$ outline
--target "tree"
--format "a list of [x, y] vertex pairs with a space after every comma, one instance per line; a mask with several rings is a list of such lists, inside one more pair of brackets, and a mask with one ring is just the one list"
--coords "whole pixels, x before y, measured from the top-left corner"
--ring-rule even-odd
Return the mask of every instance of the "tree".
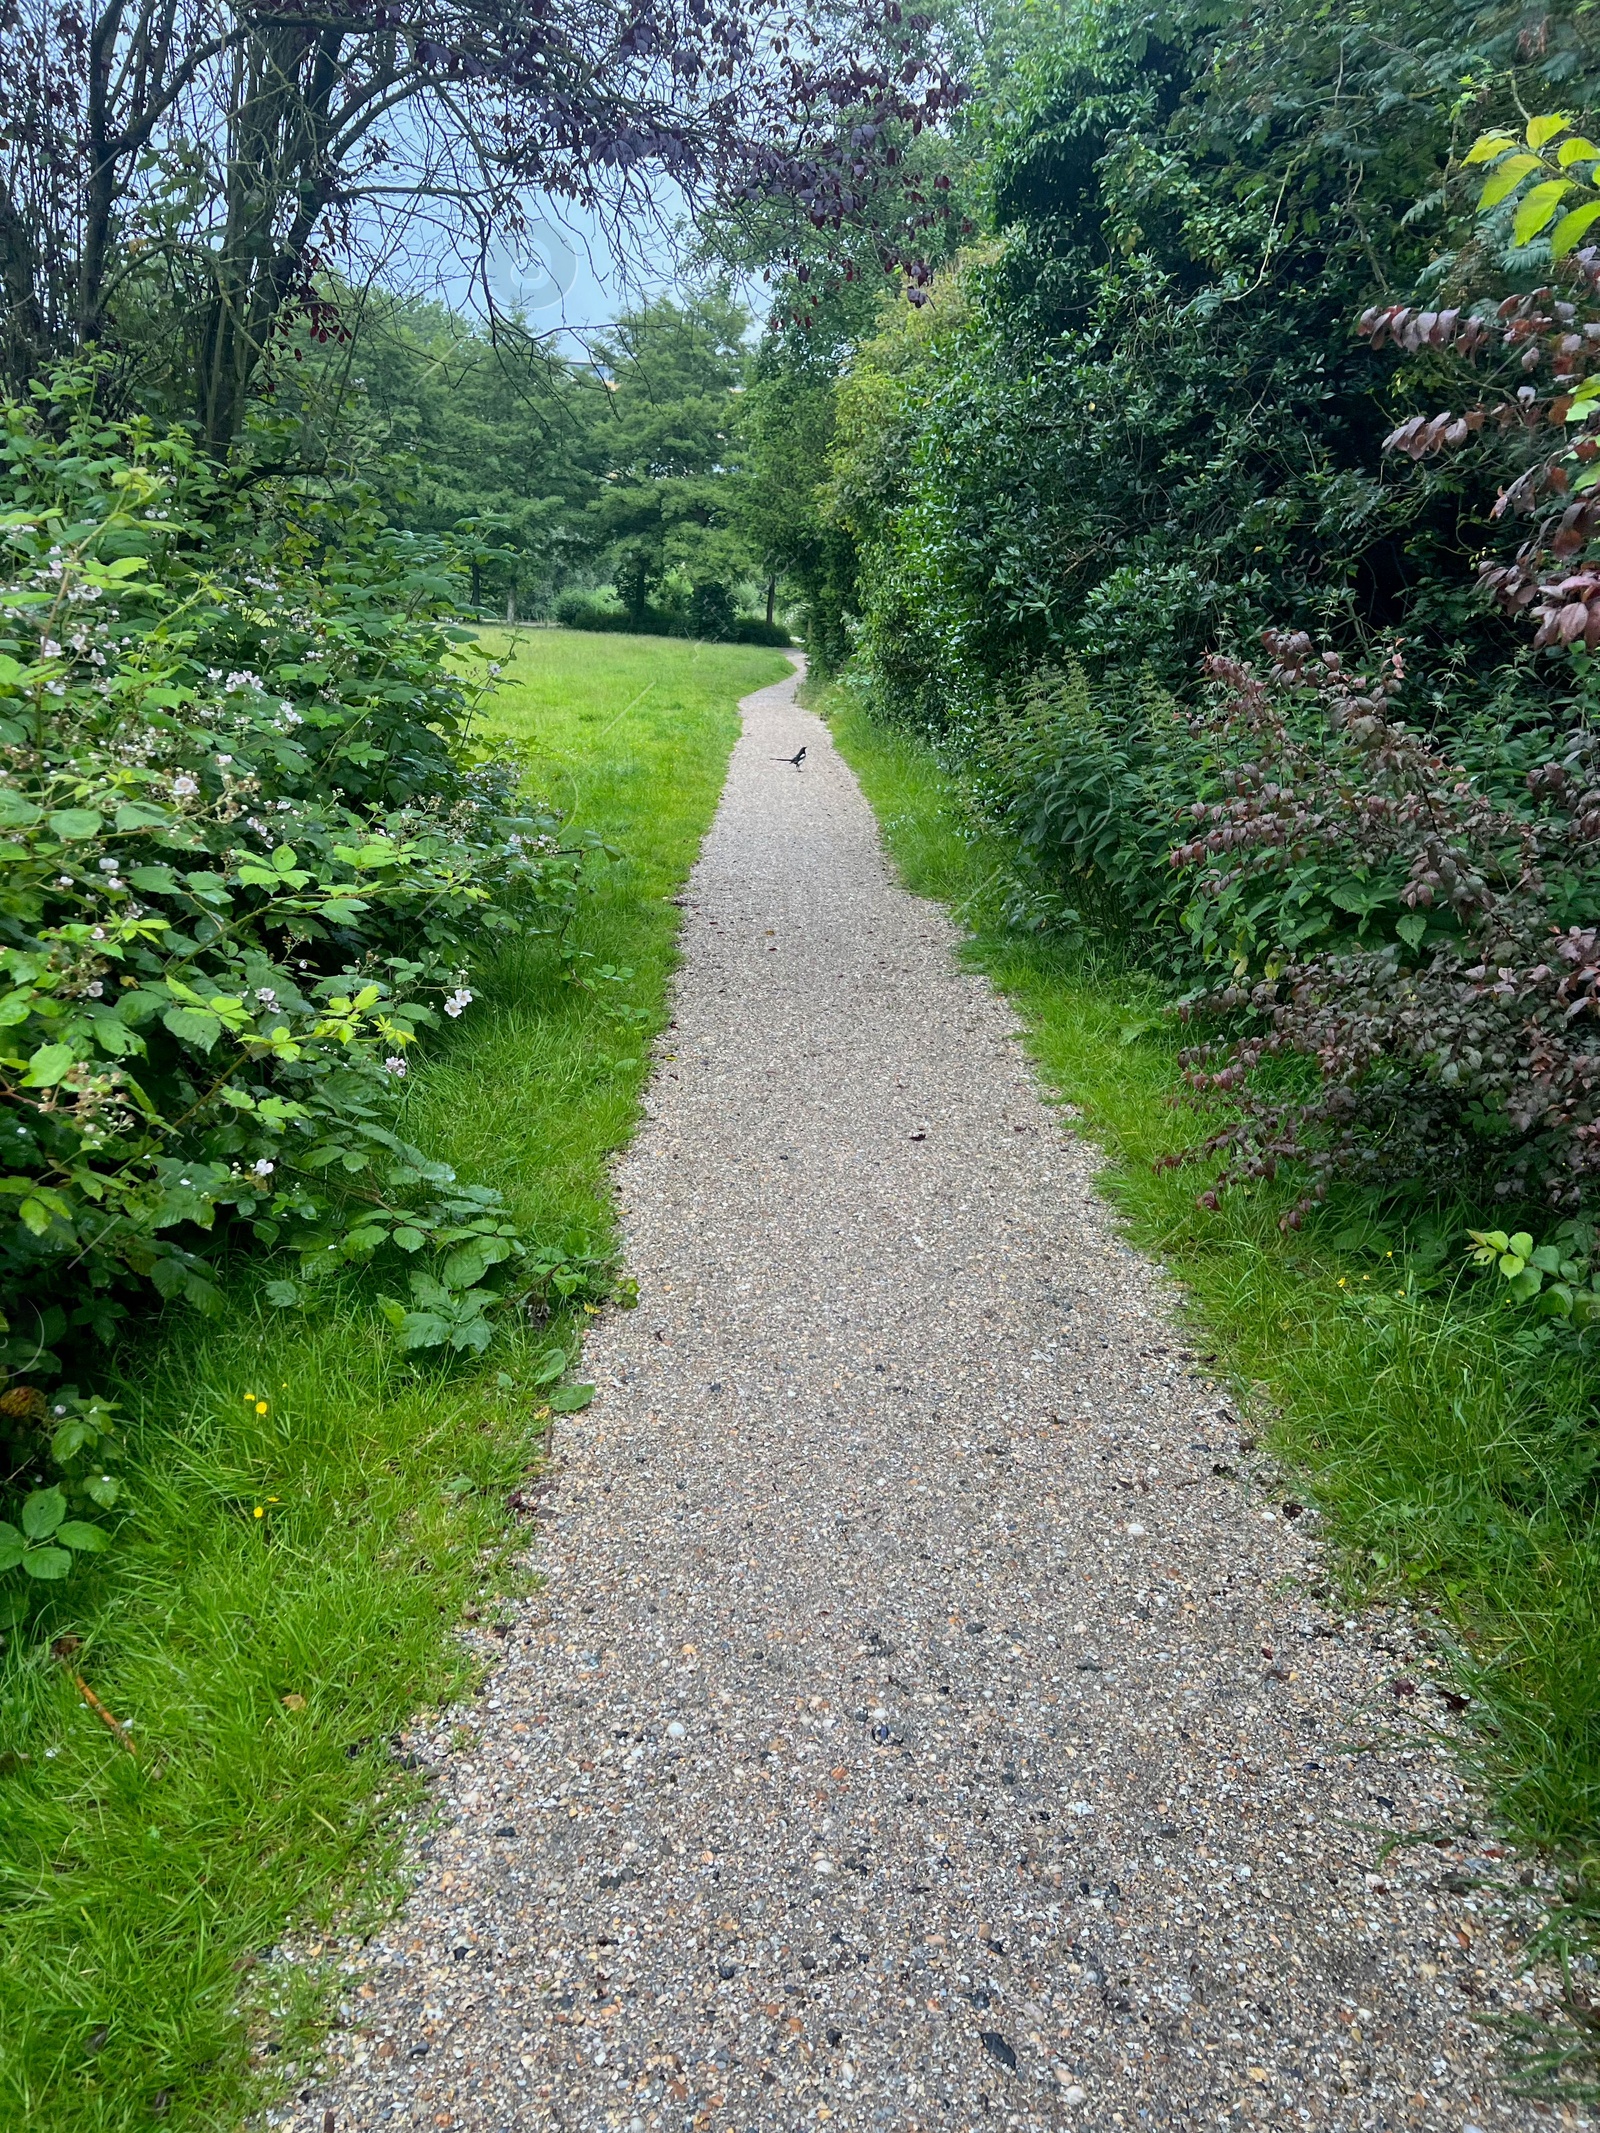
[[961, 95], [925, 18], [850, 0], [804, 14], [756, 15], [733, 0], [167, 0], [100, 0], [81, 15], [47, 0], [19, 0], [0, 21], [0, 346], [9, 383], [20, 387], [63, 353], [108, 346], [184, 399], [211, 447], [228, 447], [287, 318], [337, 333], [317, 282], [329, 254], [390, 243], [421, 213], [483, 263], [496, 236], [516, 236], [529, 188], [613, 212], [641, 198], [651, 174], [663, 174], [696, 202], [795, 200], [810, 227], [857, 215], [896, 161], [898, 136], [941, 116]]
[[735, 521], [734, 422], [745, 369], [749, 315], [720, 287], [678, 301], [655, 299], [632, 313], [594, 347], [608, 387], [587, 447], [596, 484], [584, 524], [591, 551], [610, 563], [619, 595], [631, 614], [639, 618], [672, 576], [708, 601], [712, 585], [726, 593], [752, 566], [751, 552]]

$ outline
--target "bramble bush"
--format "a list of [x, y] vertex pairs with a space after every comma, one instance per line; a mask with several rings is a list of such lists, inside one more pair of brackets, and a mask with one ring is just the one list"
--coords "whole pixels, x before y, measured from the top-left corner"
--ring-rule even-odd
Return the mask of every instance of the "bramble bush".
[[469, 944], [529, 930], [562, 934], [577, 902], [586, 847], [520, 794], [518, 765], [474, 746], [471, 714], [497, 668], [469, 687], [452, 666], [477, 648], [448, 618], [458, 588], [444, 548], [386, 530], [358, 498], [236, 478], [197, 455], [185, 435], [98, 417], [90, 374], [59, 377], [30, 404], [0, 406], [6, 509], [0, 521], [0, 1117], [6, 1220], [0, 1224], [0, 1491], [22, 1498], [18, 1524], [0, 1519], [0, 1567], [52, 1579], [105, 1536], [87, 1513], [116, 1503], [115, 1416], [82, 1385], [102, 1344], [143, 1296], [215, 1311], [218, 1259], [238, 1246], [262, 1253], [269, 1301], [307, 1307], [346, 1268], [391, 1266], [384, 1308], [404, 1346], [482, 1350], [503, 1303], [599, 1281], [596, 1266], [523, 1235], [495, 1192], [462, 1182], [395, 1131], [397, 1102], [417, 1040], [470, 1007]]

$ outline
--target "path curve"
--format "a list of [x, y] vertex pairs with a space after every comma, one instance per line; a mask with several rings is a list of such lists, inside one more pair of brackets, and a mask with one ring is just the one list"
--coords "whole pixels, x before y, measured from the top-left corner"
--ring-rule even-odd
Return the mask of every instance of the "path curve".
[[[1512, 2128], [1544, 2121], [1489, 2087], [1490, 2046], [1470, 2014], [1519, 1991], [1481, 1901], [1439, 1886], [1473, 1848], [1470, 1803], [1391, 1685], [1420, 1668], [1395, 1617], [1340, 1624], [1314, 1602], [1314, 1519], [1284, 1517], [1178, 1327], [1164, 1277], [1119, 1240], [1092, 1183], [1095, 1155], [1041, 1098], [1006, 1005], [956, 961], [946, 915], [895, 885], [854, 779], [788, 681], [750, 696], [724, 799], [688, 891], [681, 987], [644, 1127], [618, 1172], [639, 1309], [607, 1315], [589, 1350], [596, 1404], [561, 1427], [559, 1471], [536, 1558], [550, 1585], [522, 1614], [485, 1696], [466, 1715], [479, 1744], [439, 1758], [446, 1825], [427, 1846], [408, 1908], [361, 1957], [330, 2079], [289, 2114], [297, 2126], [499, 2129], [1133, 2127]], [[1461, 1843], [1380, 1854], [1386, 1834], [1453, 1829]]]

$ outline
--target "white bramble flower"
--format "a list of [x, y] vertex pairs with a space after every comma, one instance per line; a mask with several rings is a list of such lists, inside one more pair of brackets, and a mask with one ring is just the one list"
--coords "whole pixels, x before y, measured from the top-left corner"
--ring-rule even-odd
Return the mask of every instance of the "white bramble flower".
[[474, 996], [471, 990], [461, 986], [444, 1001], [444, 1012], [452, 1018], [458, 1018], [467, 1006], [471, 1004]]
[[260, 1178], [266, 1178], [273, 1174], [276, 1166], [272, 1159], [260, 1158], [252, 1166], [254, 1175]]
[[171, 790], [174, 798], [180, 799], [195, 796], [200, 790], [197, 779], [186, 773], [181, 773], [174, 777]]
[[398, 1078], [404, 1078], [408, 1070], [406, 1061], [400, 1055], [391, 1055], [384, 1060], [385, 1069], [392, 1075]]

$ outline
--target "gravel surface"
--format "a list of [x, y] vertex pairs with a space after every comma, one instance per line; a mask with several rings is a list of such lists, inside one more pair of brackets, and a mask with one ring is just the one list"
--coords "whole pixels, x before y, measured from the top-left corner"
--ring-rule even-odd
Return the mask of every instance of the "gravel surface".
[[1285, 1500], [1176, 1317], [1170, 1283], [1119, 1239], [1092, 1183], [1096, 1156], [1040, 1094], [1004, 1002], [956, 963], [948, 918], [891, 881], [866, 803], [788, 682], [752, 696], [723, 804], [686, 898], [685, 970], [644, 1127], [618, 1172], [639, 1309], [607, 1315], [590, 1344], [594, 1407], [563, 1422], [535, 1559], [548, 1587], [514, 1608], [484, 1697], [416, 1739], [439, 1767], [440, 1812], [406, 1910], [354, 1959], [328, 2071], [278, 2123], [500, 2129], [1121, 2127], [1510, 2128], [1562, 2122], [1496, 2091], [1481, 2013], [1531, 2002], [1487, 1883], [1514, 1878], [1435, 1739], [1447, 1712], [1403, 1617], [1329, 1615], [1311, 1513]]

